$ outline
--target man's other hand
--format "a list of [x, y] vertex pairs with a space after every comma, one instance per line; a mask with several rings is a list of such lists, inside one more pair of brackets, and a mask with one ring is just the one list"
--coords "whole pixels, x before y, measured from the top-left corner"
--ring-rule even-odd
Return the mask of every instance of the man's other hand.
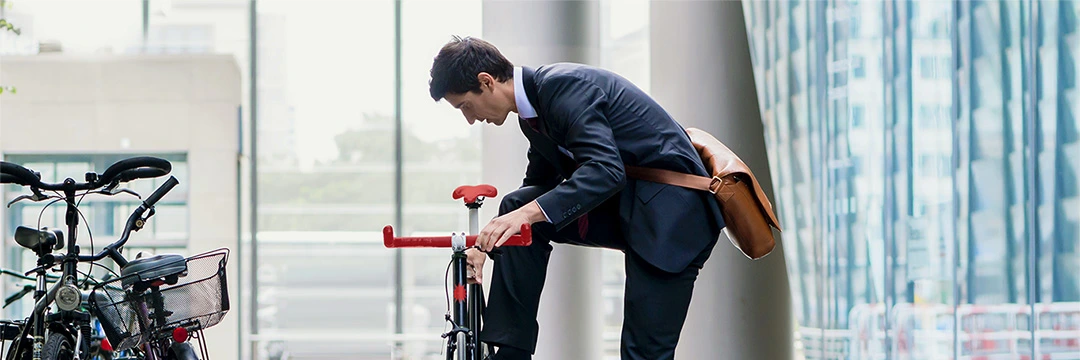
[[480, 284], [484, 281], [482, 279], [483, 273], [483, 268], [487, 255], [484, 253], [474, 248], [470, 248], [466, 250], [469, 277], [468, 278], [468, 284]]

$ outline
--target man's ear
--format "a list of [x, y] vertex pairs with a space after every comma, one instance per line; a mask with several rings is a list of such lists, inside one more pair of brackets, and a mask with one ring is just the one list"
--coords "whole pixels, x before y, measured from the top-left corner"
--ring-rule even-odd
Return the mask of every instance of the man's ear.
[[481, 72], [476, 76], [482, 91], [486, 87], [491, 87], [495, 84], [495, 80], [488, 72]]

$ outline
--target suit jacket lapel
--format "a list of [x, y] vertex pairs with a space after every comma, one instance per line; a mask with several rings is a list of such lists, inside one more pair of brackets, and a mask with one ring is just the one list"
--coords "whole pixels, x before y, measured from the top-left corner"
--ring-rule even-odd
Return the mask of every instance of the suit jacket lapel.
[[519, 118], [519, 122], [525, 135], [539, 152], [550, 161], [564, 178], [568, 179], [576, 167], [576, 163], [566, 150], [561, 148], [553, 139], [550, 132], [551, 128], [544, 117], [538, 102], [538, 91], [535, 76], [535, 69], [523, 66], [522, 73], [523, 88], [528, 101], [536, 111], [539, 118], [538, 126], [541, 130], [549, 132], [545, 134], [536, 131], [523, 119]]

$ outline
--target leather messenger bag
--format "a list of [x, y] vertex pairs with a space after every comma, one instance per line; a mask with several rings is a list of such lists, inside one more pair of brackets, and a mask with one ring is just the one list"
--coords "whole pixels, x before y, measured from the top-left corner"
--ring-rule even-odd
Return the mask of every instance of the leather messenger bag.
[[712, 135], [699, 129], [689, 127], [686, 131], [699, 154], [711, 178], [667, 170], [626, 166], [627, 175], [631, 178], [673, 185], [710, 192], [715, 195], [720, 207], [723, 218], [726, 224], [724, 230], [731, 242], [747, 256], [752, 259], [758, 259], [770, 253], [776, 245], [770, 226], [780, 230], [779, 223], [773, 212], [772, 206], [751, 171], [741, 159]]

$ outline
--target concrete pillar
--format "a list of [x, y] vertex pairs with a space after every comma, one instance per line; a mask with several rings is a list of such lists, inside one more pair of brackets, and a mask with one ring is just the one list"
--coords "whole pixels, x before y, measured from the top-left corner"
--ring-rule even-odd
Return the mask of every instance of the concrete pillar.
[[[711, 133], [733, 150], [747, 163], [775, 205], [753, 73], [741, 1], [705, 1], [655, 0], [650, 2], [651, 93], [683, 126], [700, 128]], [[697, 280], [688, 318], [683, 330], [676, 358], [687, 359], [792, 359], [791, 299], [782, 246], [778, 240], [775, 251], [762, 260], [750, 261], [722, 236]]]
[[[483, 38], [493, 43], [516, 65], [536, 66], [561, 61], [595, 64], [599, 62], [599, 1], [584, 1], [485, 0], [483, 4]], [[534, 359], [602, 359], [602, 328], [603, 322], [601, 286], [600, 250], [556, 244], [550, 260], [545, 288], [540, 302], [539, 317], [540, 330], [538, 347]], [[527, 141], [518, 128], [516, 115], [512, 115], [502, 127], [485, 127], [482, 136], [483, 158], [483, 180], [497, 186], [502, 195], [518, 188], [525, 171]], [[484, 219], [489, 219], [497, 214], [497, 206], [485, 206]]]

